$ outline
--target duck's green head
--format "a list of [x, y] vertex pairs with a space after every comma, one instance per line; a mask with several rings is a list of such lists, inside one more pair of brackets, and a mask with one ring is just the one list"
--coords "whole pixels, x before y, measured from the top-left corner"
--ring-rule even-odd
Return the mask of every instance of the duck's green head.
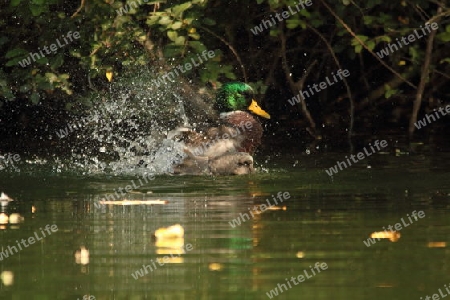
[[217, 94], [216, 101], [216, 107], [219, 112], [226, 112], [240, 110], [249, 110], [255, 114], [261, 116], [265, 118], [270, 119], [270, 115], [259, 107], [257, 103], [254, 99], [254, 93], [252, 88], [247, 84], [240, 82], [230, 82], [222, 85]]

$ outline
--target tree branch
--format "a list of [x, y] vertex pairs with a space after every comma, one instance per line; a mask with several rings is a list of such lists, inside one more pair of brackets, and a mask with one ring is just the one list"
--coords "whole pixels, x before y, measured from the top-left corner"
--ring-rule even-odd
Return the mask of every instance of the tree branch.
[[[430, 34], [427, 43], [424, 62], [422, 68], [420, 80], [419, 85], [417, 89], [416, 98], [413, 105], [413, 111], [410, 120], [408, 132], [410, 141], [412, 137], [415, 129], [415, 124], [417, 120], [417, 116], [420, 108], [426, 83], [428, 79], [430, 71], [429, 69], [430, 65], [434, 39], [437, 33], [437, 30], [433, 30]], [[437, 11], [438, 15], [442, 12], [442, 8], [440, 6]], [[439, 18], [432, 18], [436, 21], [439, 21]]]

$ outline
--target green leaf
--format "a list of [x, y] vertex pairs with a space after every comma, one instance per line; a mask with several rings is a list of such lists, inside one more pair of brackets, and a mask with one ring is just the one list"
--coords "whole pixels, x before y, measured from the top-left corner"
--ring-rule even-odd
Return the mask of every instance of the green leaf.
[[205, 18], [202, 20], [203, 24], [211, 26], [216, 25], [216, 21], [212, 19], [208, 18]]
[[25, 93], [29, 91], [31, 89], [31, 85], [29, 84], [25, 84], [21, 86], [20, 86], [19, 90], [21, 93]]
[[176, 41], [176, 40], [178, 37], [178, 33], [175, 31], [167, 31], [167, 35], [170, 40], [172, 41]]
[[[19, 65], [19, 61], [20, 63], [23, 59], [23, 57], [16, 57], [6, 62], [5, 66], [9, 66], [8, 67], [12, 66]], [[33, 61], [30, 57], [30, 62], [33, 63]], [[24, 66], [24, 67], [28, 66], [26, 62]]]
[[374, 17], [372, 16], [363, 16], [363, 21], [365, 25], [371, 25], [373, 23], [374, 19]]
[[278, 29], [271, 29], [270, 32], [270, 36], [273, 36], [274, 37], [278, 36], [279, 32]]
[[202, 51], [206, 50], [206, 48], [204, 44], [202, 42], [198, 41], [190, 41], [189, 40], [188, 45], [194, 49], [198, 52], [202, 52]]
[[[316, 28], [324, 24], [324, 20], [320, 18], [314, 18], [310, 20], [311, 25]], [[305, 27], [301, 26], [304, 28], [306, 28], [306, 26]], [[304, 24], [306, 25], [306, 23]]]
[[302, 9], [300, 12], [300, 15], [305, 16], [303, 17], [309, 18], [311, 17], [311, 13], [307, 10], [306, 9]]
[[148, 25], [152, 25], [157, 24], [160, 18], [160, 16], [156, 16], [155, 15], [148, 17], [146, 21], [147, 26]]
[[388, 43], [392, 41], [390, 40], [392, 40], [390, 36], [383, 35], [385, 36], [381, 36], [379, 37], [380, 41], [388, 42]]
[[39, 58], [37, 61], [36, 59], [36, 63], [41, 65], [45, 65], [49, 62], [48, 61], [47, 57], [43, 57]]
[[22, 0], [11, 0], [10, 6], [11, 5], [13, 7], [15, 7], [19, 5], [21, 1]]
[[53, 90], [55, 88], [54, 85], [49, 82], [45, 81], [40, 81], [37, 86], [38, 86], [39, 89], [44, 90]]
[[45, 73], [45, 78], [47, 78], [47, 79], [50, 83], [57, 82], [58, 80], [58, 78], [56, 74], [52, 73], [51, 73], [47, 72], [49, 73]]
[[56, 69], [60, 67], [64, 63], [64, 59], [62, 54], [58, 55], [53, 59], [51, 63], [51, 67], [52, 69]]
[[443, 32], [436, 35], [436, 37], [440, 40], [444, 42], [449, 42], [450, 40], [450, 32]]
[[178, 36], [175, 41], [174, 41], [176, 45], [183, 45], [185, 44], [186, 38], [183, 36]]
[[189, 18], [191, 17], [187, 18], [189, 17], [183, 19], [183, 23], [187, 24], [189, 25], [193, 23], [194, 19], [195, 18]]
[[[368, 39], [368, 37], [367, 36], [357, 35], [355, 36], [357, 37], [363, 42], [367, 41]], [[351, 42], [352, 47], [353, 46], [355, 46], [361, 43], [355, 38], [353, 38]]]
[[191, 2], [187, 2], [179, 5], [177, 5], [172, 8], [173, 14], [178, 15], [180, 14], [192, 6], [192, 4]]
[[41, 15], [43, 12], [47, 11], [47, 8], [48, 7], [39, 5], [31, 4], [29, 6], [30, 12], [31, 10], [32, 15], [36, 17]]
[[30, 97], [32, 103], [35, 104], [35, 105], [39, 103], [40, 99], [40, 95], [37, 93], [35, 92], [34, 91]]
[[396, 94], [399, 91], [395, 89], [392, 89], [389, 85], [385, 84], [384, 86], [385, 88], [385, 95], [384, 95], [386, 99], [390, 98], [391, 96]]
[[199, 40], [200, 39], [200, 35], [197, 33], [190, 33], [192, 34], [188, 34], [188, 36], [196, 40]]
[[182, 50], [182, 48], [173, 44], [165, 47], [163, 51], [165, 57], [174, 57], [180, 54]]
[[161, 25], [167, 25], [172, 23], [174, 21], [168, 16], [163, 16], [159, 19], [158, 23]]
[[374, 49], [376, 44], [375, 43], [373, 40], [368, 40], [366, 44], [369, 49], [372, 50]]
[[287, 20], [286, 21], [286, 27], [289, 29], [293, 29], [297, 28], [300, 24], [300, 20], [298, 19], [289, 19]]
[[19, 56], [23, 56], [27, 54], [30, 54], [25, 50], [20, 48], [16, 48], [11, 50], [6, 53], [5, 58], [10, 58]]
[[411, 60], [414, 62], [418, 62], [420, 59], [421, 55], [417, 48], [415, 47], [409, 47], [409, 53], [411, 56]]
[[176, 30], [181, 28], [183, 24], [182, 22], [178, 21], [176, 22], [174, 22], [171, 27], [172, 29]]

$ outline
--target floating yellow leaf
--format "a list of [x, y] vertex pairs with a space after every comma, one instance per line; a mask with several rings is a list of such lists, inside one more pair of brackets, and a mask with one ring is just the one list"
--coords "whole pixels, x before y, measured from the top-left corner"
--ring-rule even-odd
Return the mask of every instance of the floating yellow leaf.
[[296, 257], [299, 258], [304, 258], [305, 257], [305, 253], [303, 251], [299, 251], [298, 253], [297, 251]]
[[182, 238], [184, 237], [184, 229], [181, 225], [177, 224], [176, 225], [170, 226], [166, 228], [160, 228], [156, 230], [154, 234], [157, 240], [160, 239]]
[[0, 224], [7, 224], [9, 220], [9, 216], [5, 213], [0, 213]]
[[4, 286], [9, 286], [13, 285], [14, 281], [14, 273], [11, 271], [2, 271], [0, 275], [0, 279]]
[[17, 224], [23, 222], [24, 218], [24, 217], [17, 213], [12, 213], [9, 217], [9, 223], [12, 224]]
[[89, 264], [89, 250], [87, 249], [83, 246], [81, 246], [80, 249], [76, 250], [75, 255], [74, 253], [76, 265], [77, 264], [80, 264], [85, 265]]
[[427, 245], [428, 248], [445, 248], [446, 246], [446, 242], [429, 242]]
[[223, 265], [219, 263], [210, 263], [208, 267], [210, 271], [221, 271], [219, 270], [223, 269]]
[[164, 205], [169, 203], [169, 201], [167, 200], [161, 200], [157, 199], [159, 200], [127, 200], [113, 201], [109, 201], [103, 200], [99, 201], [100, 204], [109, 205], [124, 205], [122, 206], [129, 205]]
[[[160, 238], [156, 240], [155, 245], [158, 248], [157, 251], [158, 254], [168, 254], [172, 253], [174, 254], [178, 254], [178, 250], [180, 254], [181, 254], [185, 253], [183, 248], [184, 246], [184, 238], [180, 237], [176, 238]], [[170, 251], [166, 253], [165, 251]]]
[[286, 209], [286, 206], [281, 206], [283, 207], [279, 206], [272, 206], [267, 209], [269, 210], [281, 210], [286, 211], [287, 207]]
[[400, 238], [401, 234], [395, 231], [383, 231], [381, 232], [375, 232], [370, 235], [371, 238], [384, 239], [388, 239], [392, 242], [396, 242]]

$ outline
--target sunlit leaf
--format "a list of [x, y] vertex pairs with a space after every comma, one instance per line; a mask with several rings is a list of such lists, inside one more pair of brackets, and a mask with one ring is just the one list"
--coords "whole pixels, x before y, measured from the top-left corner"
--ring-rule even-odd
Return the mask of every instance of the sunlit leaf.
[[174, 6], [172, 9], [172, 10], [175, 15], [179, 15], [180, 14], [192, 6], [192, 4], [191, 2], [187, 2], [182, 4]]
[[113, 73], [112, 70], [110, 70], [106, 71], [106, 75], [105, 73], [107, 79], [108, 79], [109, 82], [111, 82], [113, 77]]
[[167, 31], [167, 35], [170, 40], [172, 41], [176, 41], [177, 37], [178, 37], [178, 33], [175, 31]]
[[368, 42], [367, 40], [366, 46], [371, 50], [373, 50], [374, 49], [376, 44], [375, 43], [373, 40], [369, 40]]
[[187, 39], [183, 36], [180, 36], [176, 38], [175, 43], [177, 45], [184, 45], [184, 44], [186, 40]]
[[168, 16], [164, 16], [160, 18], [158, 22], [161, 25], [167, 25], [172, 23], [174, 21]]
[[196, 40], [199, 40], [200, 39], [200, 35], [197, 33], [192, 33], [194, 34], [189, 34], [188, 36]]
[[181, 28], [183, 24], [182, 22], [178, 21], [176, 22], [174, 22], [171, 27], [172, 29], [176, 30]]

